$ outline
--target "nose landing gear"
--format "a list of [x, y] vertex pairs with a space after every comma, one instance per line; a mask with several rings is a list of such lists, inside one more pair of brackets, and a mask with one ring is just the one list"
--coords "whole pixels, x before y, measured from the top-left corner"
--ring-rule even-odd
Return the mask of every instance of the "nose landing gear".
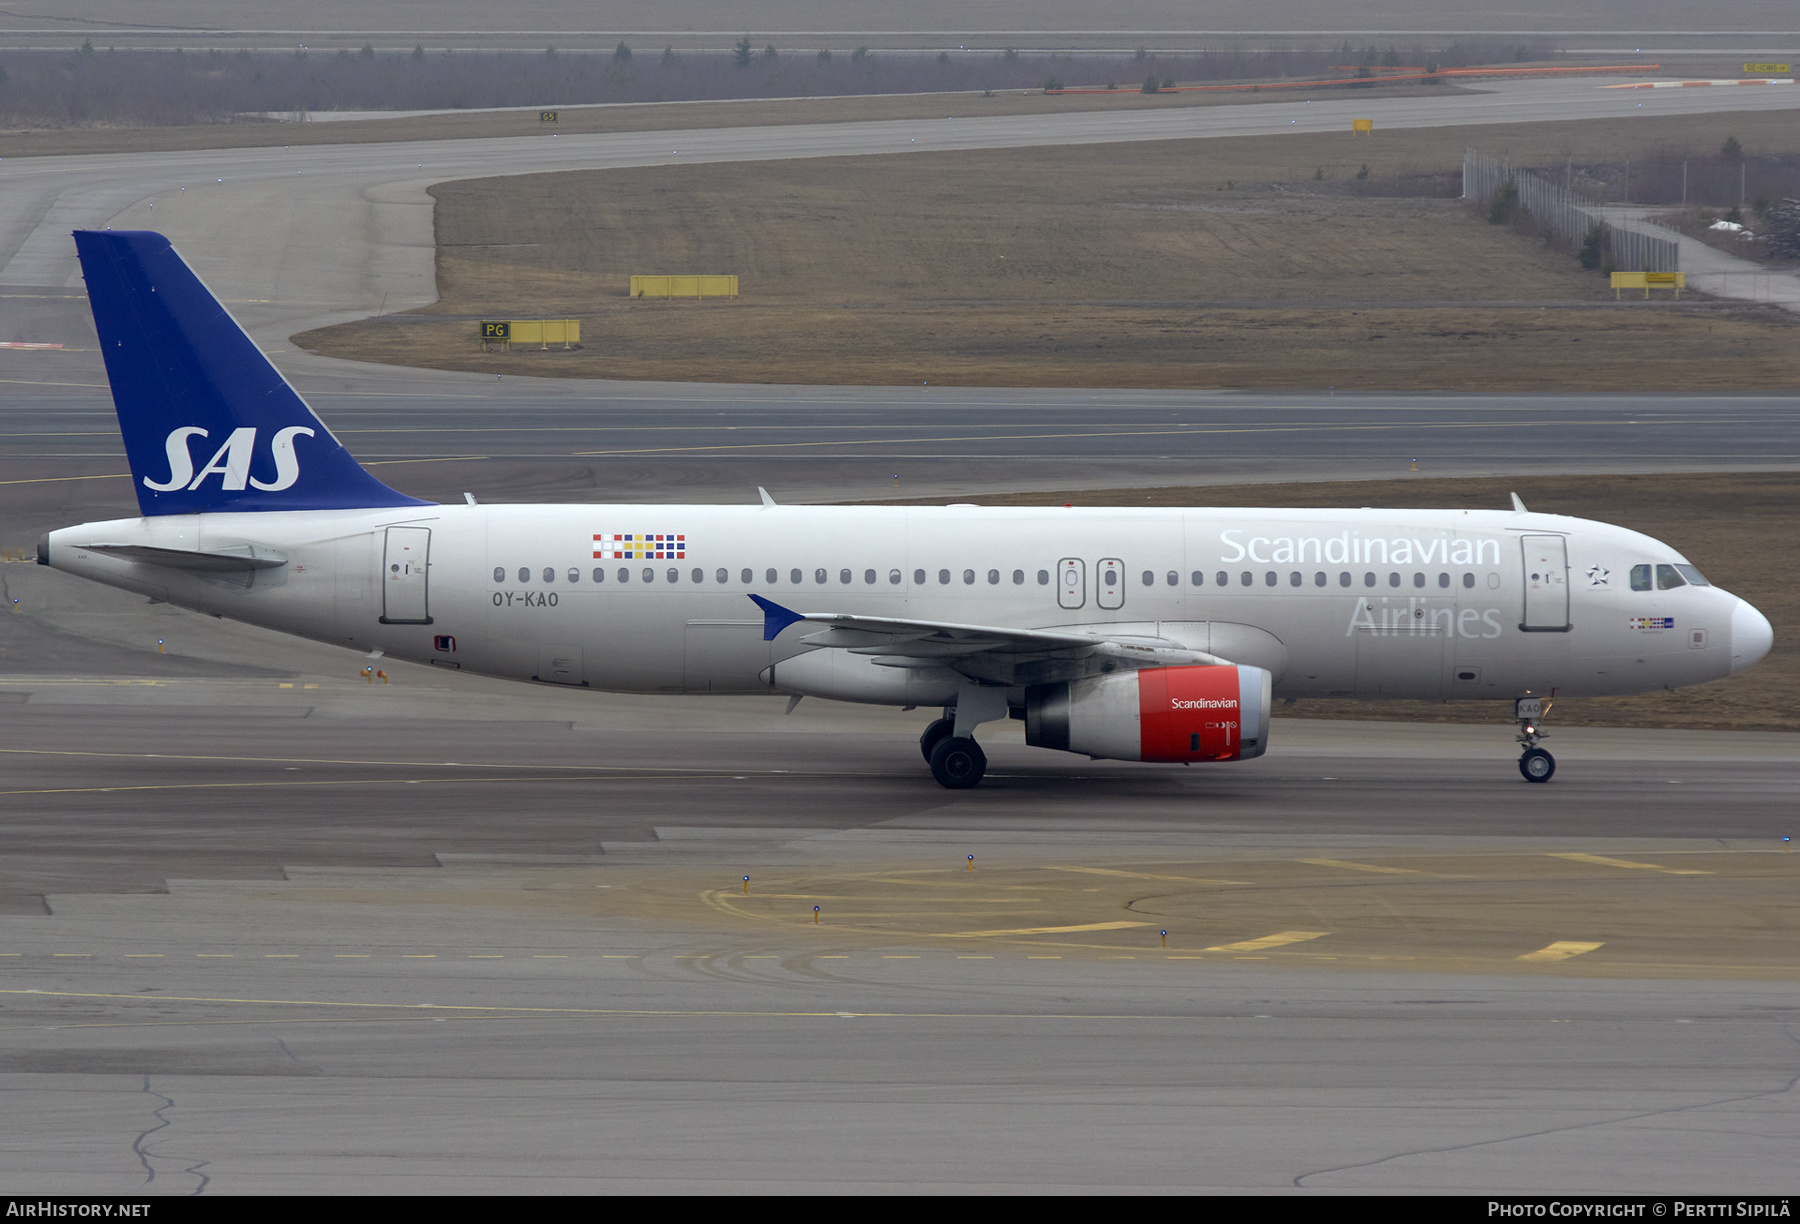
[[1519, 725], [1517, 740], [1524, 749], [1519, 760], [1519, 769], [1525, 780], [1531, 783], [1546, 783], [1553, 777], [1556, 767], [1553, 755], [1537, 745], [1544, 735], [1539, 724], [1553, 703], [1537, 698], [1522, 698], [1515, 701], [1515, 716]]

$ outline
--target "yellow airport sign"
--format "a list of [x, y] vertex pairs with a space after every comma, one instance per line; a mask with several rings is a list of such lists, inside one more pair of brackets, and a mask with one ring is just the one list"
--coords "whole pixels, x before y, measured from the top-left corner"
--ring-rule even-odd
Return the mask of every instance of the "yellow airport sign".
[[1352, 129], [1353, 135], [1357, 133], [1368, 133], [1372, 135], [1373, 129], [1373, 120], [1366, 118], [1352, 120]]
[[1765, 74], [1787, 74], [1790, 70], [1790, 63], [1744, 63], [1743, 68], [1744, 73]]
[[630, 279], [630, 296], [634, 298], [645, 297], [691, 297], [698, 298], [738, 296], [738, 277], [734, 275], [633, 275]]
[[497, 343], [507, 350], [515, 343], [525, 344], [537, 343], [541, 350], [555, 345], [567, 350], [580, 344], [580, 321], [576, 318], [550, 320], [481, 321], [481, 337], [484, 350], [492, 343]]
[[540, 123], [546, 123], [555, 124], [559, 122], [559, 112], [555, 110], [541, 110], [539, 114]]
[[1612, 272], [1611, 285], [1615, 290], [1615, 299], [1619, 298], [1623, 289], [1642, 289], [1645, 296], [1648, 300], [1651, 288], [1672, 289], [1677, 297], [1685, 286], [1685, 274], [1680, 272], [1653, 272], [1637, 271], [1633, 272]]

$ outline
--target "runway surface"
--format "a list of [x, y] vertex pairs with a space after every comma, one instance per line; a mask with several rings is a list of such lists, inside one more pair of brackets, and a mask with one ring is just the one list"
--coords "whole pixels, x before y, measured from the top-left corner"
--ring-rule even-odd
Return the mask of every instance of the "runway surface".
[[1800, 862], [1782, 847], [1800, 769], [1794, 736], [1567, 731], [1555, 785], [1527, 789], [1514, 772], [1506, 729], [1277, 722], [1270, 756], [1231, 770], [1150, 769], [1058, 759], [993, 734], [989, 783], [955, 796], [931, 784], [911, 742], [919, 716], [806, 704], [784, 719], [776, 702], [626, 699], [421, 676], [406, 668], [384, 689], [328, 678], [5, 678], [7, 909], [0, 921], [0, 1083], [7, 1090], [10, 1182], [33, 1193], [1203, 1190], [1785, 1192], [1795, 1139], [1794, 961], [1786, 914]]
[[[384, 479], [418, 496], [455, 500], [468, 490], [484, 501], [753, 502], [758, 485], [793, 503], [940, 496], [952, 500], [994, 492], [1317, 479], [1397, 478], [1417, 472], [1429, 476], [1721, 470], [1789, 470], [1800, 464], [1800, 399], [1784, 396], [1272, 396], [1163, 392], [875, 388], [861, 389], [557, 384], [556, 380], [514, 380], [499, 388], [468, 376], [393, 382], [390, 393], [314, 394], [313, 404], [347, 447]], [[71, 391], [52, 396], [21, 389], [0, 402], [0, 507], [8, 508], [6, 545], [24, 549], [53, 527], [135, 513], [110, 400]]]

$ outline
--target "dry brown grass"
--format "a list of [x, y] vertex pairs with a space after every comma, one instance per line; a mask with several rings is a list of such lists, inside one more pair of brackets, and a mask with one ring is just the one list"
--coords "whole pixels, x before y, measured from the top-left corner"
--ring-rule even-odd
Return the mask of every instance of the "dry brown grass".
[[[1194, 506], [1334, 507], [1367, 505], [1403, 508], [1504, 507], [1515, 490], [1532, 510], [1600, 520], [1644, 532], [1680, 550], [1716, 584], [1750, 601], [1770, 619], [1775, 635], [1774, 651], [1758, 665], [1727, 679], [1694, 688], [1629, 697], [1570, 700], [1558, 703], [1549, 725], [1633, 726], [1747, 730], [1800, 731], [1800, 592], [1800, 548], [1793, 535], [1800, 518], [1800, 476], [1788, 473], [1725, 473], [1400, 480], [1065, 491], [971, 497], [985, 505]], [[1507, 718], [1493, 703], [1363, 702], [1309, 698], [1281, 708], [1289, 716], [1448, 722], [1497, 722]]]
[[[1616, 305], [1603, 280], [1534, 239], [1484, 224], [1456, 200], [1343, 195], [1360, 165], [1370, 167], [1365, 189], [1455, 181], [1465, 140], [1533, 161], [1623, 138], [1611, 123], [1391, 132], [1376, 140], [1317, 135], [671, 167], [465, 181], [437, 187], [440, 303], [422, 312], [305, 334], [295, 342], [332, 355], [435, 367], [568, 376], [747, 382], [1286, 388], [1588, 390], [1786, 389], [1800, 382], [1800, 319], [1770, 309]], [[578, 353], [480, 353], [474, 319], [580, 316], [587, 347]], [[630, 274], [674, 271], [737, 273], [743, 297], [708, 303], [629, 300]], [[1642, 121], [1634, 141], [1706, 140], [1728, 125], [1761, 144], [1797, 138], [1755, 114]]]

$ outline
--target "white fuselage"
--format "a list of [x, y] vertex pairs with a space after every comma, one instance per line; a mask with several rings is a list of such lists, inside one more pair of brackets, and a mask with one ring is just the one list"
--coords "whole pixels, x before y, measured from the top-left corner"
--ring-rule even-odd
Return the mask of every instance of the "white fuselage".
[[[1511, 698], [1524, 693], [1624, 694], [1700, 683], [1735, 671], [1733, 626], [1747, 604], [1713, 586], [1632, 590], [1631, 576], [1686, 561], [1655, 539], [1607, 524], [1543, 514], [1485, 511], [708, 506], [440, 506], [425, 508], [161, 516], [88, 524], [51, 534], [50, 565], [201, 611], [355, 649], [505, 677], [630, 692], [768, 692], [771, 665], [807, 651], [792, 632], [767, 643], [752, 593], [797, 610], [1015, 628], [1090, 627], [1110, 637], [1159, 641], [1270, 670], [1276, 697]], [[852, 700], [917, 706], [953, 699], [960, 678], [948, 670], [901, 672], [837, 650], [830, 666], [781, 669], [778, 688]], [[223, 576], [89, 551], [93, 543], [207, 552], [256, 545], [286, 556], [282, 566]]]

